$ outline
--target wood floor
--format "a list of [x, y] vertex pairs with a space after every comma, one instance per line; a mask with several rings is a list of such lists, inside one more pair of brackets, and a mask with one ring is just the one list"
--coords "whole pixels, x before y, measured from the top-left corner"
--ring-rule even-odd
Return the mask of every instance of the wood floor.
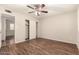
[[61, 42], [51, 40], [45, 39], [34, 39], [32, 40], [23, 42], [15, 45], [11, 45], [3, 47], [0, 49], [0, 54], [1, 54], [4, 55], [2, 54], [11, 55], [77, 55], [78, 54], [78, 50], [76, 45], [74, 44], [63, 43]]

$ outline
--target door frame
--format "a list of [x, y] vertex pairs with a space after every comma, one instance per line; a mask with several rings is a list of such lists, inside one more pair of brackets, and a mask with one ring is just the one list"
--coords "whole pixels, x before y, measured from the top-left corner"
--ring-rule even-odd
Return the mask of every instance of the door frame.
[[38, 37], [38, 22], [36, 22], [36, 40]]
[[[28, 26], [27, 24], [28, 28], [28, 38], [25, 38], [25, 40], [29, 40], [30, 38], [30, 24], [29, 19], [28, 21], [26, 18], [25, 23], [28, 22]], [[25, 25], [26, 27], [26, 24]], [[26, 34], [26, 33], [25, 32], [25, 34]]]
[[[6, 22], [8, 17], [12, 17], [14, 21], [14, 40], [15, 40], [15, 16], [12, 15], [8, 15], [8, 14], [1, 14], [1, 41], [3, 40], [6, 40], [6, 25], [3, 25], [3, 24], [6, 24]], [[5, 30], [4, 27], [5, 27]], [[5, 31], [5, 33], [4, 32]], [[4, 23], [5, 22], [5, 23]], [[1, 43], [2, 43], [2, 42]]]

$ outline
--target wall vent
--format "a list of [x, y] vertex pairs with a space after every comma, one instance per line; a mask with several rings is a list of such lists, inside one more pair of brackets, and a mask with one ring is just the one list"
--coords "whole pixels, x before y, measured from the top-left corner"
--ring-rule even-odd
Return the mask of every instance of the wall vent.
[[5, 12], [9, 13], [13, 13], [11, 11], [6, 9]]

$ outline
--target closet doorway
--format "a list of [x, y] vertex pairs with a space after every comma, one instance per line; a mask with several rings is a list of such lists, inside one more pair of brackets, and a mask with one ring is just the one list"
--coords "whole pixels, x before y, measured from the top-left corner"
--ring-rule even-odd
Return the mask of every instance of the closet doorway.
[[29, 20], [25, 20], [25, 40], [29, 40], [29, 36], [30, 38], [29, 33], [29, 29], [30, 31], [29, 27], [30, 25], [29, 24]]

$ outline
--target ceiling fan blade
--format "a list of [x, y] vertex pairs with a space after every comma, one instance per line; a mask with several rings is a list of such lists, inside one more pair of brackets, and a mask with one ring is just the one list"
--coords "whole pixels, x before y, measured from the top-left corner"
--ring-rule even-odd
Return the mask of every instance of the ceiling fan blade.
[[34, 13], [36, 11], [30, 11], [32, 12], [27, 12], [30, 13]]
[[42, 4], [41, 7], [44, 8], [45, 6], [45, 4]]
[[48, 13], [48, 11], [40, 11], [44, 13]]
[[33, 5], [37, 8], [39, 8], [40, 5], [38, 4]]
[[34, 8], [28, 5], [26, 6], [29, 8], [34, 9]]

